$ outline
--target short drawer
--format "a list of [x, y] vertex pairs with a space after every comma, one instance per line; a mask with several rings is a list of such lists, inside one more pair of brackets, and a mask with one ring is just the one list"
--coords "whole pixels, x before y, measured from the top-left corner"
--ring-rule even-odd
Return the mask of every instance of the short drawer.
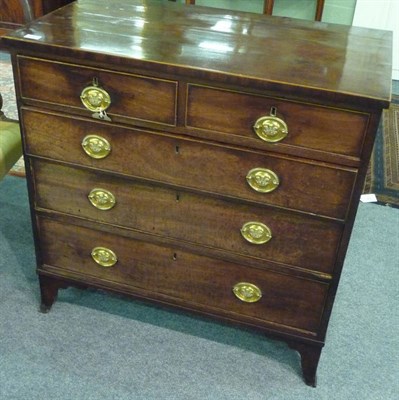
[[[103, 123], [22, 109], [22, 121], [26, 138], [26, 153], [92, 167], [188, 188], [285, 208], [303, 211], [344, 220], [357, 174], [355, 169], [340, 167], [335, 165], [305, 160], [222, 146], [203, 141], [197, 141], [170, 135], [121, 128]], [[88, 155], [81, 146], [87, 137], [93, 138], [93, 154]], [[103, 155], [96, 140], [106, 140], [109, 149]]]
[[255, 207], [251, 205], [233, 202], [180, 190], [104, 175], [96, 171], [88, 171], [51, 163], [35, 161], [33, 165], [36, 193], [35, 205], [38, 207], [123, 227], [193, 245], [200, 245], [209, 249], [219, 250], [245, 258], [286, 264], [292, 267], [327, 273], [331, 273], [334, 266], [337, 248], [341, 237], [343, 224], [276, 210], [268, 207]]
[[[254, 144], [261, 142], [265, 143], [292, 146], [356, 157], [360, 157], [369, 118], [369, 114], [288, 101], [281, 99], [261, 96], [190, 84], [188, 88], [186, 116], [186, 126], [198, 129], [244, 137], [252, 140]], [[267, 141], [263, 138], [258, 137], [254, 129], [255, 124], [258, 119], [264, 116], [268, 117], [273, 114], [287, 125], [288, 133], [285, 137], [277, 142], [276, 128], [271, 125]]]
[[102, 91], [99, 95], [95, 90], [90, 101], [95, 105], [102, 104], [101, 99], [107, 103], [106, 113], [111, 117], [115, 115], [124, 117], [170, 125], [176, 125], [177, 82], [149, 77], [93, 68], [77, 65], [19, 56], [18, 61], [19, 75], [21, 95], [23, 99], [35, 100], [64, 107], [66, 111], [77, 110], [86, 112], [88, 116], [94, 113], [86, 108], [81, 100], [83, 89], [97, 85], [101, 90], [105, 90], [109, 96], [109, 101], [104, 100]]
[[[227, 317], [231, 319], [268, 327], [298, 330], [308, 334], [315, 334], [318, 329], [328, 289], [328, 284], [258, 269], [250, 268], [194, 254], [170, 247], [139, 241], [90, 229], [42, 218], [39, 222], [39, 228], [44, 268], [58, 268], [62, 274], [72, 277], [77, 276], [81, 282], [101, 282], [102, 287], [119, 288], [125, 292], [137, 293], [147, 298], [152, 297], [193, 309]], [[237, 295], [233, 292], [235, 287]]]

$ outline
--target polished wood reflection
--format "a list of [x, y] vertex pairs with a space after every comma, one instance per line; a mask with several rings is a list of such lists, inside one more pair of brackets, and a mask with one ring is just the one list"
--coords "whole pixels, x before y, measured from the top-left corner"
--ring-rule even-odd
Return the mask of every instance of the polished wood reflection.
[[[55, 55], [62, 54], [62, 48], [68, 48], [76, 51], [76, 57], [81, 57], [84, 50], [95, 54], [96, 62], [105, 62], [112, 55], [127, 59], [136, 60], [137, 65], [143, 62], [155, 63], [154, 67], [159, 70], [174, 72], [178, 66], [183, 66], [187, 74], [192, 70], [200, 70], [204, 76], [234, 83], [249, 78], [258, 80], [261, 85], [266, 79], [270, 87], [288, 82], [294, 86], [319, 89], [318, 96], [332, 97], [334, 102], [340, 101], [340, 95], [388, 100], [385, 94], [391, 90], [384, 78], [391, 70], [390, 33], [361, 28], [276, 17], [266, 18], [262, 15], [246, 13], [244, 18], [239, 18], [240, 12], [201, 7], [193, 7], [168, 1], [114, 1], [111, 6], [105, 1], [103, 14], [98, 14], [98, 0], [71, 3], [70, 7], [55, 11], [50, 18], [46, 17], [36, 22], [35, 31], [40, 32], [40, 40], [31, 41], [29, 47], [39, 52], [44, 46], [52, 46]], [[381, 43], [379, 55], [375, 56], [367, 52], [370, 42]], [[22, 30], [11, 35], [20, 39], [24, 37], [26, 31]], [[22, 49], [26, 45], [22, 40], [19, 44]], [[368, 79], [372, 70], [374, 79]]]

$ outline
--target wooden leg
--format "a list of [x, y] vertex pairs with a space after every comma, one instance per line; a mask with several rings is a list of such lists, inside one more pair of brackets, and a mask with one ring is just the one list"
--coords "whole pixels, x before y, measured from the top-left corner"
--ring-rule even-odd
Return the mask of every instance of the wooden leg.
[[39, 275], [39, 281], [41, 294], [41, 298], [40, 311], [43, 313], [48, 313], [57, 297], [59, 287], [60, 288], [64, 288], [68, 286], [65, 283], [57, 279], [53, 278], [43, 275]]
[[316, 11], [315, 16], [315, 20], [317, 21], [321, 21], [323, 13], [324, 5], [325, 0], [317, 0]]
[[303, 376], [305, 383], [309, 386], [316, 387], [316, 376], [317, 368], [321, 353], [322, 348], [320, 347], [297, 342], [288, 342], [289, 347], [299, 352], [301, 357], [301, 364]]
[[274, 4], [274, 0], [265, 0], [264, 3], [263, 13], [268, 15], [272, 15], [273, 13]]

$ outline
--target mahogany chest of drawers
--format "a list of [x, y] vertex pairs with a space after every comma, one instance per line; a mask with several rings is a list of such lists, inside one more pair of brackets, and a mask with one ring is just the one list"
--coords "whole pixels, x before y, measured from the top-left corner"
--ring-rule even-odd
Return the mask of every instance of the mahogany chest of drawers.
[[4, 42], [12, 54], [35, 239], [43, 311], [49, 311], [59, 289], [71, 286], [100, 288], [184, 309], [258, 330], [284, 340], [301, 354], [305, 383], [315, 385], [316, 372], [381, 112], [389, 105], [391, 80], [391, 33], [379, 31], [188, 6], [159, 1], [120, 1], [86, 0], [73, 3], [5, 37]]

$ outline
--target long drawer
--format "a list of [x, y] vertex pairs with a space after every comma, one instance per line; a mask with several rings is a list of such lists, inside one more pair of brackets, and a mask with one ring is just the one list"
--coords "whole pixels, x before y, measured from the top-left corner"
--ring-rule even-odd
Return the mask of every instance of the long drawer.
[[300, 330], [310, 335], [318, 329], [329, 284], [241, 266], [171, 248], [129, 239], [90, 229], [58, 222], [44, 217], [38, 220], [40, 235], [44, 270], [57, 268], [61, 274], [72, 277], [76, 276], [82, 281], [102, 282], [102, 286], [113, 288], [118, 287], [126, 292], [138, 293], [149, 298], [163, 296], [163, 301], [180, 302], [185, 306], [225, 316], [231, 319], [242, 320], [266, 326], [278, 326], [284, 329]]
[[[189, 188], [252, 201], [290, 209], [298, 210], [344, 220], [357, 174], [355, 169], [338, 167], [330, 164], [311, 162], [295, 158], [290, 158], [246, 150], [219, 146], [208, 142], [202, 142], [165, 134], [153, 133], [118, 127], [104, 123], [23, 109], [22, 118], [26, 139], [26, 153], [97, 168]], [[90, 142], [92, 153], [90, 157], [82, 148], [82, 143]], [[108, 147], [108, 153], [101, 154], [106, 140]], [[99, 153], [103, 158], [96, 158]]]
[[[74, 109], [84, 111], [89, 117], [92, 113], [85, 108], [81, 98], [87, 96], [91, 107], [95, 105], [105, 107], [108, 114], [174, 126], [176, 122], [177, 98], [177, 81], [160, 79], [139, 75], [129, 74], [71, 64], [19, 56], [18, 61], [21, 96], [25, 100], [29, 99], [61, 106], [69, 111]], [[91, 92], [87, 90], [83, 92], [87, 88], [91, 88]], [[105, 98], [108, 93], [109, 99]]]
[[102, 174], [97, 171], [90, 171], [35, 160], [33, 166], [36, 194], [35, 203], [36, 207], [55, 211], [129, 228], [151, 234], [175, 239], [180, 242], [185, 242], [234, 253], [240, 256], [283, 263], [288, 265], [331, 274], [334, 266], [336, 253], [343, 229], [342, 224], [281, 211], [267, 207], [257, 207], [216, 198], [144, 183]]
[[[360, 156], [369, 119], [369, 115], [365, 113], [301, 103], [275, 98], [225, 90], [219, 88], [215, 88], [190, 84], [188, 88], [186, 112], [186, 126], [218, 133], [224, 133], [253, 139], [253, 144], [263, 140], [284, 145], [310, 149], [356, 157]], [[281, 119], [286, 125], [288, 133], [281, 139], [273, 133], [274, 125], [270, 125], [271, 131], [261, 138], [257, 136], [254, 126], [260, 117], [271, 117]]]

